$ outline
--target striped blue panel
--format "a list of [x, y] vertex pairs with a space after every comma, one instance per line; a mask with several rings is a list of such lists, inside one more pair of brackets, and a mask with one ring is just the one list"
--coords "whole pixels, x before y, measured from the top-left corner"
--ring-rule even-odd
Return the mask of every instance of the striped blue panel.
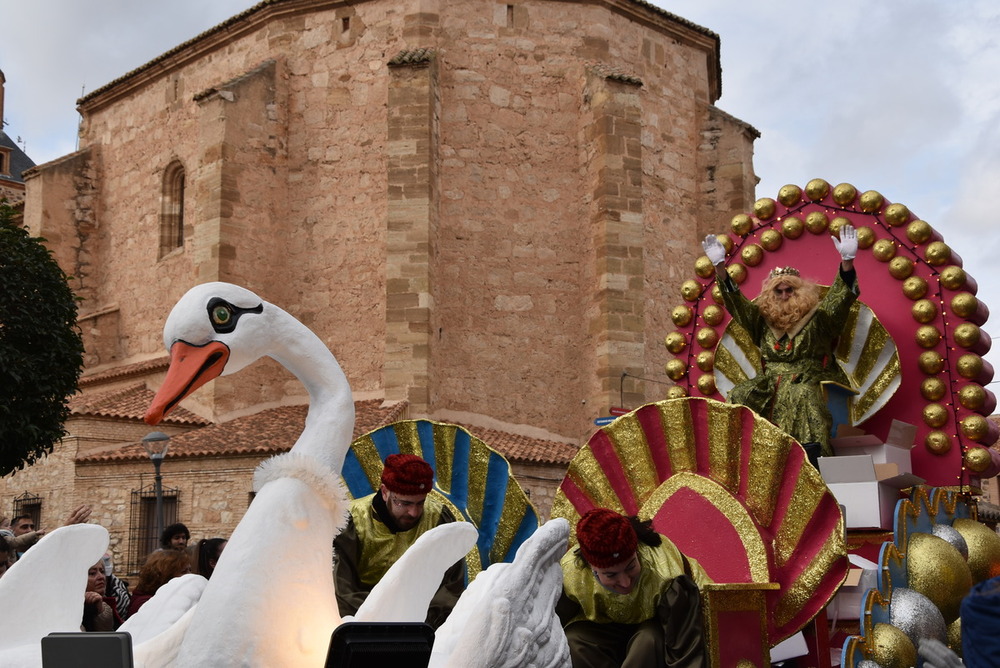
[[434, 439], [434, 427], [433, 423], [425, 420], [422, 420], [417, 423], [417, 431], [421, 447], [422, 458], [431, 465], [435, 472], [435, 480], [437, 475], [436, 468], [435, 446]]
[[396, 454], [400, 453], [397, 437], [394, 429], [390, 426], [379, 429], [371, 434], [371, 437], [382, 462], [391, 454]]
[[467, 512], [468, 502], [468, 483], [470, 448], [470, 436], [466, 431], [456, 430], [453, 452], [451, 490], [450, 498], [456, 506]]
[[490, 565], [490, 551], [497, 532], [504, 504], [508, 482], [508, 463], [494, 453], [490, 453], [488, 465], [485, 495], [483, 502], [482, 520], [479, 526], [479, 535], [478, 546], [481, 560], [484, 569]]
[[359, 498], [371, 494], [375, 491], [371, 486], [369, 479], [363, 470], [359, 461], [353, 449], [349, 449], [343, 465], [342, 476], [352, 497]]
[[517, 551], [521, 544], [529, 538], [539, 527], [539, 522], [534, 509], [530, 506], [528, 506], [521, 523], [515, 534], [509, 550], [503, 557], [503, 561], [508, 563], [513, 562]]

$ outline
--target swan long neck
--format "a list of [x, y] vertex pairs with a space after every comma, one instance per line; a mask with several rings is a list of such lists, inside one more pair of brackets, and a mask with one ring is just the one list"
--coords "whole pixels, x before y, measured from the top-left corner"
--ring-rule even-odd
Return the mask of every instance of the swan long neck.
[[287, 319], [283, 325], [289, 328], [289, 336], [276, 337], [273, 349], [267, 353], [294, 374], [307, 389], [310, 401], [305, 427], [292, 449], [296, 453], [312, 456], [329, 467], [336, 474], [340, 474], [347, 451], [353, 438], [355, 414], [351, 388], [344, 372], [329, 348], [307, 327], [282, 310]]

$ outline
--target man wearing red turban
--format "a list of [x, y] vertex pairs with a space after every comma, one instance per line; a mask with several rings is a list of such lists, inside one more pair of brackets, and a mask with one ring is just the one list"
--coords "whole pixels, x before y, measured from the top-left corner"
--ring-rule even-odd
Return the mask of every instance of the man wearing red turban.
[[[339, 609], [342, 616], [355, 614], [374, 586], [420, 535], [438, 525], [457, 520], [439, 497], [429, 494], [433, 486], [434, 472], [431, 466], [421, 458], [411, 454], [393, 454], [385, 459], [379, 492], [351, 501], [349, 523], [334, 541], [335, 558], [334, 575]], [[464, 588], [464, 563], [459, 561], [447, 571], [441, 584], [430, 604], [426, 621], [436, 629], [444, 622]]]
[[557, 606], [557, 613], [564, 626], [574, 668], [662, 667], [681, 668], [700, 668], [707, 665], [703, 641], [699, 586], [711, 580], [696, 561], [685, 556], [665, 537], [655, 532], [649, 523], [626, 517], [608, 509], [598, 508], [588, 511], [578, 522], [576, 532], [579, 547], [568, 552], [561, 561], [564, 578], [563, 595]]

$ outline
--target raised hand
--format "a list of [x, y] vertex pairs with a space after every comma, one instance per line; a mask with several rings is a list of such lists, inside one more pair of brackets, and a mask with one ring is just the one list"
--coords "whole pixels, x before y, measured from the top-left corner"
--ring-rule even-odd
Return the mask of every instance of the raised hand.
[[715, 235], [709, 235], [701, 242], [706, 255], [713, 264], [717, 266], [724, 262], [726, 254], [725, 248]]
[[858, 248], [857, 231], [850, 225], [844, 225], [840, 230], [840, 238], [830, 236], [839, 253], [843, 261], [851, 261], [856, 257]]

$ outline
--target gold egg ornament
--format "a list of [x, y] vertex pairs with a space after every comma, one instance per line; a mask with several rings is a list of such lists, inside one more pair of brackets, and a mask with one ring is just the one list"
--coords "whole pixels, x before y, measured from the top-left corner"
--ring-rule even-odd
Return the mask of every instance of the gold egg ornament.
[[1000, 575], [1000, 536], [996, 532], [980, 522], [966, 518], [958, 518], [953, 521], [953, 526], [962, 536], [965, 540], [968, 548], [968, 563], [974, 582], [978, 583], [996, 576]]
[[872, 630], [872, 636], [869, 640], [873, 660], [882, 668], [910, 668], [916, 665], [917, 652], [910, 638], [901, 630], [889, 624], [883, 623], [876, 623]]
[[909, 538], [906, 553], [907, 570], [910, 588], [923, 594], [933, 602], [941, 611], [947, 624], [958, 618], [961, 601], [972, 587], [972, 575], [968, 564], [960, 552], [952, 544], [941, 538], [928, 533], [912, 533]]

